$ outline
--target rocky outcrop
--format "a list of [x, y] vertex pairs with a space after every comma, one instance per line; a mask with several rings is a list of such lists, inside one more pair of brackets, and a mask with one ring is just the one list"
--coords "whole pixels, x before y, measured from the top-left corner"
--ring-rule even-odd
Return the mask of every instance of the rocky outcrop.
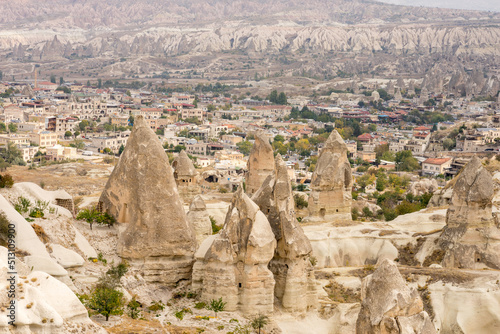
[[347, 147], [344, 141], [335, 129], [333, 130], [321, 151], [311, 181], [311, 191], [308, 208], [309, 214], [305, 221], [351, 221], [351, 206], [352, 198], [351, 194], [352, 186], [352, 176], [350, 164], [347, 157]]
[[274, 175], [268, 176], [261, 188], [255, 193], [252, 199], [265, 214], [268, 219], [277, 242], [277, 246], [274, 256], [269, 265], [270, 269], [273, 273], [276, 284], [274, 292], [284, 309], [290, 312], [305, 313], [308, 309], [316, 306], [316, 300], [315, 281], [309, 257], [312, 251], [311, 244], [305, 235], [296, 218], [294, 208], [294, 202], [290, 180], [286, 165], [278, 153], [275, 162], [275, 170]]
[[436, 180], [437, 179], [426, 179], [428, 178], [417, 181], [411, 183], [409, 188], [408, 193], [410, 193], [414, 196], [418, 196], [422, 195], [426, 193], [434, 193], [437, 189], [438, 191], [438, 184]]
[[[7, 292], [10, 284], [15, 284], [16, 302], [15, 309], [15, 327], [9, 326], [6, 321], [10, 321], [8, 314], [4, 307], [10, 305], [10, 300], [7, 293], [3, 293], [0, 297], [0, 302], [2, 306], [4, 319], [0, 324], [0, 332], [5, 333], [69, 333], [73, 332], [86, 333], [107, 333], [104, 329], [94, 323], [89, 319], [87, 310], [70, 288], [59, 280], [44, 272], [35, 270], [28, 264], [19, 258], [16, 259], [16, 267], [17, 275], [13, 276], [7, 262], [7, 251], [6, 247], [0, 247], [0, 288]], [[7, 280], [13, 278], [13, 281]]]
[[209, 217], [205, 203], [200, 195], [195, 197], [190, 205], [189, 210], [187, 214], [187, 218], [193, 227], [199, 244], [207, 237], [212, 234], [212, 230], [211, 221]]
[[494, 183], [491, 175], [483, 166], [480, 159], [475, 155], [458, 176], [453, 188], [450, 206], [447, 212], [447, 225], [450, 227], [456, 227], [462, 224], [467, 224], [468, 228], [479, 227], [491, 224], [493, 222], [492, 211], [492, 200], [494, 193]]
[[429, 207], [437, 207], [446, 206], [450, 204], [453, 191], [453, 187], [445, 187], [441, 189], [440, 189], [433, 193], [433, 195], [430, 200], [428, 206]]
[[268, 176], [273, 174], [274, 168], [274, 156], [272, 147], [268, 140], [263, 133], [255, 133], [255, 143], [250, 154], [247, 164], [247, 169], [248, 171], [246, 181], [246, 191], [250, 196], [256, 192], [261, 186]]
[[496, 224], [496, 220], [492, 213], [492, 200], [494, 193], [494, 182], [491, 175], [483, 166], [480, 159], [474, 156], [457, 177], [454, 187], [446, 217], [446, 224], [441, 235], [438, 240], [438, 245], [446, 252], [442, 264], [447, 267], [470, 268], [482, 268], [487, 267], [500, 269], [500, 231]]
[[199, 174], [196, 170], [191, 160], [187, 154], [183, 149], [172, 163], [173, 173], [179, 192], [184, 200], [189, 203], [193, 198], [195, 196], [202, 191], [198, 185], [198, 180]]
[[142, 117], [138, 116], [135, 120], [132, 132], [118, 163], [112, 173], [99, 200], [99, 209], [113, 215], [121, 226], [118, 245], [118, 254], [129, 261], [133, 265], [143, 270], [146, 280], [153, 282], [160, 282], [167, 285], [174, 284], [182, 279], [189, 279], [191, 275], [191, 270], [196, 243], [195, 233], [192, 226], [187, 220], [167, 157], [157, 137]]
[[[273, 312], [274, 296], [274, 288], [275, 284], [273, 274], [268, 268], [269, 263], [275, 254], [276, 242], [273, 231], [266, 217], [259, 208], [243, 191], [241, 186], [234, 195], [226, 217], [224, 227], [214, 239], [204, 256], [202, 299], [207, 300], [222, 298], [226, 303], [226, 311], [240, 311], [245, 315], [266, 314]], [[198, 273], [194, 272], [193, 276], [198, 277]]]
[[437, 333], [428, 314], [424, 311], [422, 299], [416, 289], [408, 288], [396, 265], [391, 260], [384, 260], [374, 273], [368, 276], [363, 280], [361, 293], [362, 301], [361, 308], [356, 325], [356, 333], [360, 334], [371, 333], [400, 334], [406, 333], [425, 334], [430, 334]]

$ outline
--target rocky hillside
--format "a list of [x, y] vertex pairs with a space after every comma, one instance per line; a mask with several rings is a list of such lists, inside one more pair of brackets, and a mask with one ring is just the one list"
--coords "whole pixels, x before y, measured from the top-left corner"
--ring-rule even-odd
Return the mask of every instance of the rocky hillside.
[[349, 24], [376, 22], [404, 22], [426, 20], [451, 21], [461, 19], [499, 18], [499, 14], [434, 8], [396, 6], [365, 0], [336, 0], [330, 1], [276, 0], [272, 1], [254, 0], [246, 1], [242, 0], [230, 1], [213, 0], [209, 1], [191, 0], [77, 0], [49, 0], [45, 1], [22, 0], [14, 2], [0, 1], [0, 23], [9, 29], [13, 26], [20, 27], [61, 28], [77, 27], [85, 29], [96, 29], [102, 27], [117, 27], [173, 24], [218, 22], [222, 19], [243, 19], [260, 23], [273, 22], [280, 20], [290, 20], [301, 23], [330, 23], [335, 22]]

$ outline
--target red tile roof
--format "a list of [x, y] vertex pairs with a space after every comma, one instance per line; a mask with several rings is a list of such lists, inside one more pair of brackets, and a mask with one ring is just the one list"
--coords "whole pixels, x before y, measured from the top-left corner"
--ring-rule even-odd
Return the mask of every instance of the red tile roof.
[[451, 158], [427, 158], [423, 163], [431, 164], [436, 165], [441, 165], [451, 160]]

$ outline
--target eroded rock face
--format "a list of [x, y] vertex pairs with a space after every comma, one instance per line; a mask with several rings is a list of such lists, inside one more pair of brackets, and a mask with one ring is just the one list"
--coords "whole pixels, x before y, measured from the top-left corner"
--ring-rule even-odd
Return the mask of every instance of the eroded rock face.
[[436, 333], [435, 329], [428, 314], [424, 311], [422, 299], [417, 291], [408, 287], [400, 274], [396, 265], [391, 260], [384, 260], [374, 273], [366, 277], [362, 283], [362, 302], [356, 325], [356, 333], [360, 334], [373, 333], [396, 334], [405, 333], [428, 334]]
[[462, 172], [457, 176], [446, 217], [446, 225], [437, 243], [445, 252], [442, 266], [449, 267], [480, 269], [486, 267], [500, 269], [500, 231], [495, 224], [495, 219], [492, 214], [492, 200], [494, 193], [494, 182], [489, 172], [483, 167], [480, 158], [474, 157], [464, 168]]
[[423, 179], [416, 182], [411, 183], [408, 192], [415, 196], [419, 196], [424, 194], [425, 193], [434, 193], [437, 189], [438, 191], [438, 184], [436, 180], [437, 179]]
[[247, 165], [248, 173], [246, 183], [246, 193], [251, 196], [253, 194], [259, 189], [268, 176], [273, 174], [274, 168], [274, 156], [272, 147], [267, 138], [261, 133], [257, 133], [255, 136], [255, 143], [250, 154]]
[[189, 210], [187, 214], [187, 220], [191, 223], [193, 227], [199, 244], [207, 237], [212, 234], [212, 230], [211, 223], [206, 207], [205, 203], [200, 195], [197, 195], [194, 199], [190, 205]]
[[458, 177], [453, 189], [450, 206], [447, 213], [447, 225], [451, 227], [456, 227], [465, 223], [470, 227], [478, 227], [488, 225], [493, 222], [492, 211], [492, 200], [494, 193], [494, 183], [490, 173], [483, 167], [480, 159], [475, 155], [470, 162], [465, 167]]
[[352, 198], [351, 194], [352, 186], [352, 177], [351, 168], [347, 156], [347, 146], [336, 130], [333, 130], [320, 153], [316, 167], [311, 180], [311, 187], [312, 191], [309, 198], [309, 206], [308, 204], [309, 216], [305, 218], [308, 221], [326, 221], [351, 220], [351, 206]]
[[269, 268], [273, 273], [276, 283], [274, 292], [286, 311], [303, 313], [316, 305], [315, 281], [309, 257], [312, 251], [310, 243], [296, 219], [291, 184], [286, 165], [279, 154], [275, 161], [275, 173], [267, 178], [262, 186], [254, 195], [252, 199], [260, 208], [263, 213], [267, 216], [277, 242], [277, 247], [273, 258], [270, 263]]
[[214, 239], [204, 256], [202, 299], [207, 300], [222, 298], [226, 303], [226, 311], [240, 311], [246, 315], [265, 314], [273, 312], [274, 294], [274, 281], [272, 272], [268, 269], [268, 265], [273, 257], [276, 246], [276, 242], [273, 231], [266, 216], [260, 211], [258, 206], [245, 194], [240, 187], [233, 197], [232, 201], [227, 214], [224, 227]]
[[143, 270], [146, 280], [153, 282], [159, 282], [169, 285], [190, 277], [196, 242], [194, 230], [188, 221], [182, 205], [168, 159], [157, 137], [141, 116], [135, 119], [134, 127], [126, 147], [107, 183], [99, 201], [100, 209], [113, 215], [119, 223], [124, 225], [119, 236], [118, 254]]

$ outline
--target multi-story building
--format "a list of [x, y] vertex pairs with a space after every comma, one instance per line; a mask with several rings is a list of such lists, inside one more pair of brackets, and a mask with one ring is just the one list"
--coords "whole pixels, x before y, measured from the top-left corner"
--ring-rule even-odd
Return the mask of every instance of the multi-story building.
[[56, 145], [58, 142], [58, 136], [56, 133], [49, 131], [37, 131], [39, 132], [32, 133], [31, 132], [29, 136], [31, 141], [41, 147], [50, 147]]
[[435, 175], [444, 174], [446, 169], [450, 168], [452, 162], [452, 158], [429, 158], [422, 162], [422, 173], [424, 174]]
[[113, 153], [117, 153], [121, 145], [126, 146], [126, 143], [129, 137], [128, 135], [124, 134], [119, 134], [119, 135], [111, 137], [95, 137], [91, 139], [92, 143], [92, 146], [98, 149], [98, 151], [102, 152], [105, 148], [109, 148]]
[[204, 111], [201, 109], [182, 109], [181, 114], [181, 118], [184, 119], [192, 118], [196, 118], [200, 121], [203, 121], [204, 117]]

